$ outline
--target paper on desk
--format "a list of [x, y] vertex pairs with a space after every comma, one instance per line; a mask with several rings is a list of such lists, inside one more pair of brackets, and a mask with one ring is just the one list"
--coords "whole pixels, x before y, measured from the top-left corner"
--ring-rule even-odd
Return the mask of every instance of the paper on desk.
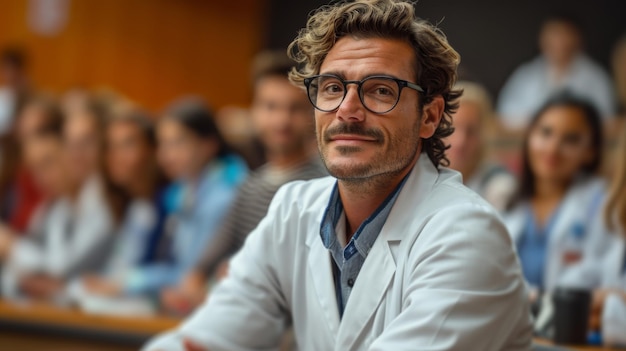
[[109, 315], [122, 316], [151, 316], [155, 315], [157, 311], [155, 307], [149, 299], [144, 297], [111, 297], [95, 295], [86, 291], [81, 281], [75, 280], [68, 286], [67, 293], [68, 297], [84, 311], [88, 313]]

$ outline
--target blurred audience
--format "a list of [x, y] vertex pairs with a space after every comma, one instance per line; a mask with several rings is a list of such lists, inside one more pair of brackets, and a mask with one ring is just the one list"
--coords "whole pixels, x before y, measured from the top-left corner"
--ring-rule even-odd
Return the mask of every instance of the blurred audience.
[[561, 285], [588, 290], [594, 290], [589, 326], [592, 331], [601, 331], [605, 344], [626, 344], [626, 338], [623, 333], [626, 328], [626, 124], [621, 126], [619, 147], [615, 159], [617, 161], [609, 192], [603, 207], [604, 213], [600, 213], [598, 220], [602, 220], [611, 233], [605, 233], [603, 240], [596, 240], [586, 245], [584, 259], [567, 272], [566, 277], [561, 281]]
[[42, 199], [42, 195], [34, 183], [31, 175], [21, 160], [22, 150], [29, 139], [37, 135], [43, 130], [61, 130], [63, 115], [52, 97], [40, 94], [28, 98], [9, 133], [1, 137], [3, 142], [0, 151], [1, 166], [0, 171], [0, 218], [8, 224], [12, 230], [18, 233], [25, 233], [32, 214]]
[[541, 52], [540, 56], [516, 69], [503, 87], [498, 101], [498, 113], [504, 126], [513, 129], [522, 129], [527, 126], [531, 118], [545, 102], [548, 97], [561, 90], [568, 90], [588, 99], [600, 113], [602, 117], [613, 117], [615, 113], [615, 96], [611, 80], [604, 70], [583, 52], [583, 48], [581, 28], [577, 21], [567, 16], [555, 16], [546, 20], [541, 29], [539, 41], [539, 45]]
[[457, 88], [463, 90], [463, 94], [460, 99], [458, 109], [453, 116], [454, 133], [445, 140], [450, 146], [446, 153], [450, 163], [449, 167], [458, 171], [463, 175], [464, 184], [479, 194], [498, 209], [503, 210], [510, 201], [514, 191], [516, 182], [514, 176], [503, 167], [487, 161], [488, 134], [492, 129], [493, 111], [491, 101], [487, 92], [482, 86], [476, 83], [465, 81], [457, 82]]
[[52, 128], [41, 132], [48, 137], [36, 136], [26, 142], [27, 160], [36, 182], [49, 199], [43, 204], [34, 218], [30, 231], [25, 238], [15, 239], [15, 235], [8, 229], [2, 230], [2, 255], [6, 262], [3, 278], [3, 289], [8, 296], [23, 295], [44, 299], [59, 299], [66, 280], [84, 273], [101, 269], [108, 256], [113, 222], [110, 207], [106, 200], [99, 172], [104, 115], [99, 106], [88, 104], [79, 113], [65, 117], [62, 143], [57, 131]]
[[221, 226], [226, 212], [230, 207], [239, 186], [247, 174], [247, 167], [241, 158], [231, 152], [217, 127], [210, 110], [200, 101], [193, 99], [185, 99], [174, 104], [160, 120], [157, 127], [158, 159], [165, 173], [174, 182], [166, 188], [164, 195], [165, 209], [168, 214], [160, 247], [157, 251], [157, 255], [161, 254], [155, 262], [138, 266], [126, 272], [122, 281], [97, 282], [99, 293], [111, 296], [126, 295], [157, 295], [163, 288], [177, 284], [186, 273], [197, 264], [202, 253]]
[[0, 136], [8, 133], [13, 123], [14, 118], [19, 112], [22, 105], [29, 95], [30, 89], [29, 80], [26, 73], [27, 58], [23, 51], [17, 47], [6, 47], [0, 55]]
[[623, 332], [626, 328], [626, 123], [622, 127], [620, 144], [616, 158], [617, 164], [606, 206], [604, 218], [609, 228], [615, 232], [607, 251], [602, 247], [597, 249], [594, 263], [600, 264], [598, 288], [594, 293], [591, 311], [591, 330], [597, 330], [601, 327], [604, 344], [626, 345], [626, 337]]
[[239, 250], [247, 236], [258, 224], [265, 215], [276, 191], [285, 183], [296, 180], [306, 180], [321, 177], [327, 174], [317, 155], [313, 153], [310, 147], [314, 134], [314, 125], [313, 110], [304, 91], [288, 82], [288, 73], [294, 65], [284, 51], [278, 52], [267, 51], [258, 55], [254, 63], [254, 93], [251, 111], [253, 126], [262, 145], [267, 163], [250, 174], [237, 194], [233, 206], [228, 213], [223, 225], [208, 245], [201, 262], [188, 274], [178, 287], [165, 290], [162, 296], [162, 303], [166, 309], [179, 313], [186, 313], [201, 302], [206, 294], [207, 281], [230, 256]]
[[124, 292], [129, 291], [127, 275], [134, 269], [156, 261], [156, 248], [162, 234], [165, 215], [163, 196], [165, 181], [158, 167], [156, 157], [156, 136], [152, 118], [137, 110], [129, 110], [112, 116], [107, 124], [106, 133], [106, 172], [108, 197], [112, 204], [117, 225], [115, 244], [104, 271], [99, 275], [86, 276], [82, 280], [84, 288], [88, 293], [96, 295], [108, 295], [118, 293], [118, 289]]
[[606, 230], [601, 220], [601, 206], [605, 193], [604, 181], [595, 176], [601, 162], [603, 140], [601, 120], [594, 106], [570, 94], [564, 93], [553, 97], [541, 107], [531, 122], [525, 138], [522, 152], [523, 164], [519, 188], [505, 215], [504, 219], [516, 245], [524, 276], [531, 288], [531, 298], [535, 298], [539, 292], [552, 290], [574, 265], [584, 258], [585, 247], [596, 244], [605, 237]]

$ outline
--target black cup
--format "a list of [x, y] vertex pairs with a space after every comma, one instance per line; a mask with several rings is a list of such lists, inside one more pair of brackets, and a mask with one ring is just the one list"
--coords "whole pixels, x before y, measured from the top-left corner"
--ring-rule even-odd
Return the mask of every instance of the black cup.
[[587, 344], [588, 323], [590, 314], [591, 296], [591, 291], [573, 288], [557, 288], [554, 292], [552, 297], [554, 305], [554, 343], [564, 345], [583, 345]]

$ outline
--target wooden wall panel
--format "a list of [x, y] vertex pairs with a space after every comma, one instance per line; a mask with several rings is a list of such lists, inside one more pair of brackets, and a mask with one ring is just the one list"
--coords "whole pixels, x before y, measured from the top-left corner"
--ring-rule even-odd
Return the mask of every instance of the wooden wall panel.
[[0, 47], [13, 43], [24, 45], [31, 57], [30, 74], [38, 87], [57, 93], [76, 85], [92, 88], [106, 87], [119, 92], [152, 109], [159, 109], [181, 94], [194, 94], [202, 96], [218, 107], [226, 105], [246, 105], [250, 99], [249, 78], [249, 64], [254, 54], [265, 45], [265, 1], [251, 0], [219, 1], [199, 0], [71, 0], [68, 20], [63, 30], [57, 36], [47, 37], [32, 33], [27, 24], [28, 0], [10, 0], [0, 3]]

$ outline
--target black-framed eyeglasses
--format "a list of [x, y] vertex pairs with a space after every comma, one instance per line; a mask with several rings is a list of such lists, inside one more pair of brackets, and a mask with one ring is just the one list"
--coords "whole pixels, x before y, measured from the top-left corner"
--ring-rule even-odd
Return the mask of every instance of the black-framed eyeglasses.
[[349, 84], [356, 84], [358, 88], [358, 94], [361, 102], [366, 109], [374, 113], [383, 114], [388, 112], [395, 108], [399, 100], [402, 89], [406, 87], [413, 89], [421, 93], [425, 92], [419, 85], [390, 76], [369, 76], [360, 81], [350, 80], [344, 80], [336, 75], [328, 74], [323, 74], [303, 79], [307, 90], [308, 98], [315, 108], [324, 112], [331, 112], [339, 108], [347, 94]]

